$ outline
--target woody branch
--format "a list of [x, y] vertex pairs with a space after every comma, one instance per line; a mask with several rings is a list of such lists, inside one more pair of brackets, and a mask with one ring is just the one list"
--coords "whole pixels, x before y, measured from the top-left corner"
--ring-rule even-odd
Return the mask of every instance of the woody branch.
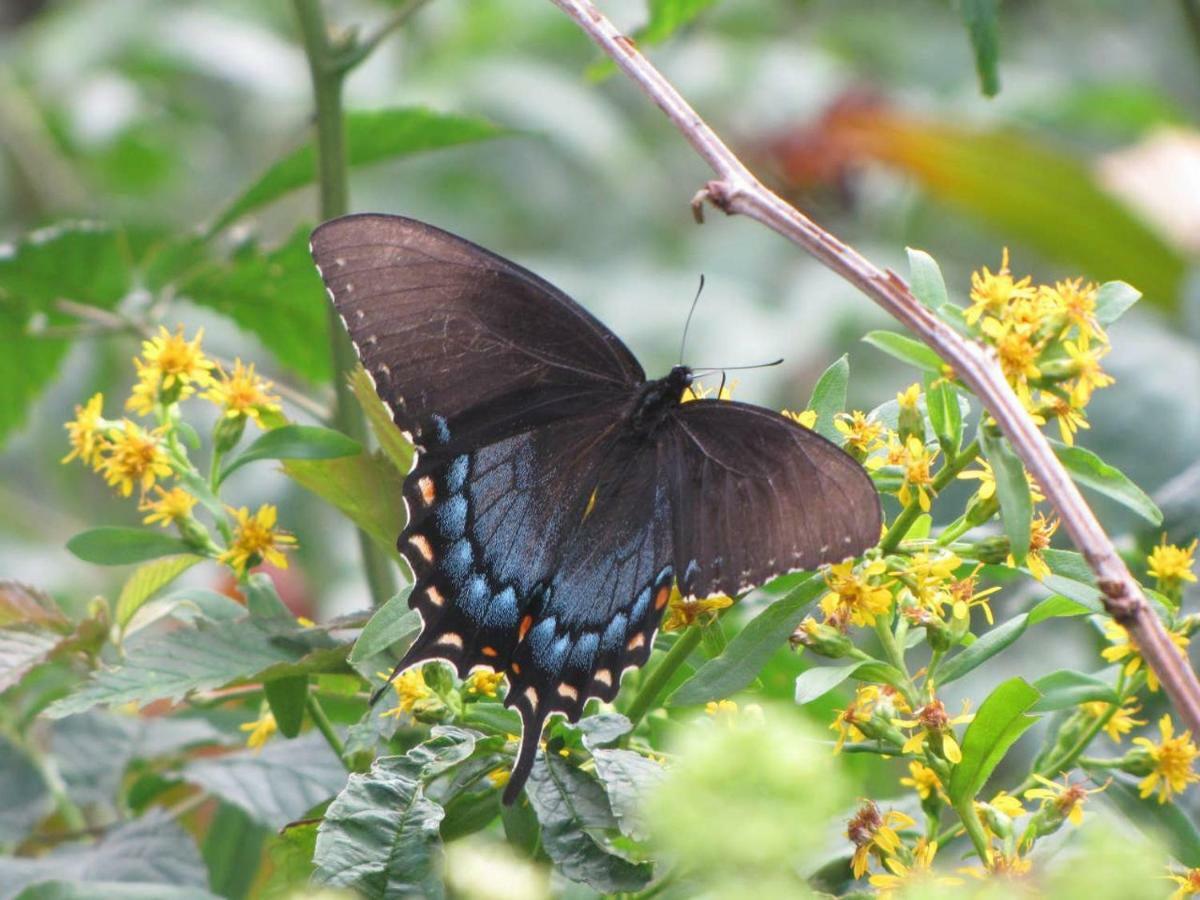
[[1170, 642], [1164, 627], [1096, 517], [1003, 376], [993, 352], [956, 332], [923, 305], [897, 273], [879, 268], [763, 185], [667, 80], [589, 0], [551, 0], [573, 19], [664, 113], [716, 175], [692, 200], [698, 216], [705, 201], [731, 215], [744, 215], [759, 222], [797, 244], [855, 286], [938, 353], [982, 402], [1057, 510], [1064, 527], [1097, 579], [1106, 611], [1129, 631], [1146, 661], [1160, 679], [1178, 713], [1194, 733], [1200, 733], [1200, 680]]

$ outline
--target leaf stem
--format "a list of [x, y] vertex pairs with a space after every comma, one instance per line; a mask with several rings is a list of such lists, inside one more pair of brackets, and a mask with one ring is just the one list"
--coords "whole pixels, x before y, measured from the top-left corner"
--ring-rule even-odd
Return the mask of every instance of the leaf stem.
[[973, 797], [967, 797], [954, 807], [980, 859], [986, 866], [990, 866], [991, 851], [987, 836], [976, 812]]
[[348, 771], [354, 771], [346, 757], [344, 744], [338, 735], [318, 699], [311, 691], [306, 697], [306, 707], [314, 724], [337, 755], [339, 760]]
[[703, 628], [697, 625], [693, 625], [682, 633], [658, 665], [647, 674], [625, 714], [632, 724], [631, 733], [654, 704], [674, 674], [700, 643], [703, 635]]

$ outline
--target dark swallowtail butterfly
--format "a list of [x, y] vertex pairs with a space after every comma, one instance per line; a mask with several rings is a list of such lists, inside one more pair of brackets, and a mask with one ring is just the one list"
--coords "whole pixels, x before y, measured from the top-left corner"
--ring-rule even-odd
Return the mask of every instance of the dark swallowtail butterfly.
[[626, 346], [587, 311], [538, 276], [459, 237], [410, 219], [384, 215], [352, 215], [325, 223], [312, 233], [311, 254], [378, 393], [418, 452], [403, 489], [409, 517], [398, 543], [416, 578], [409, 603], [422, 617], [423, 629], [392, 675], [427, 660], [445, 660], [463, 677], [479, 666], [507, 674], [506, 704], [518, 710], [524, 726], [520, 749], [504, 800], [510, 803], [528, 778], [546, 717], [554, 712], [576, 721], [589, 698], [615, 699], [623, 673], [646, 662], [674, 583], [686, 597], [739, 593], [774, 576], [857, 555], [878, 541], [881, 515], [876, 490], [861, 467], [835, 445], [783, 416], [750, 404], [713, 400], [681, 401], [692, 371], [681, 365], [651, 381]]

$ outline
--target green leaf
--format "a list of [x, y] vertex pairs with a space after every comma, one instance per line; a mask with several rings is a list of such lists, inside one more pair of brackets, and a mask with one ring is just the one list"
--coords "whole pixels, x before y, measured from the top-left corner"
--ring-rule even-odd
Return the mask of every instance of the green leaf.
[[656, 788], [666, 774], [662, 765], [631, 750], [599, 748], [592, 751], [597, 773], [606, 793], [621, 832], [633, 840], [642, 841], [649, 837], [649, 829], [642, 811], [647, 794]]
[[815, 385], [806, 407], [817, 412], [817, 420], [813, 429], [831, 441], [840, 443], [841, 437], [834, 424], [835, 416], [845, 410], [849, 372], [848, 357], [844, 355], [827, 368]]
[[247, 578], [244, 591], [246, 599], [246, 608], [252, 618], [260, 620], [271, 620], [288, 625], [295, 625], [295, 618], [278, 594], [271, 576], [264, 572], [254, 572]]
[[201, 852], [209, 873], [209, 885], [223, 897], [246, 897], [259, 868], [260, 856], [267, 832], [263, 827], [255, 823], [239, 808], [229, 803], [221, 803], [206, 830]]
[[230, 317], [239, 327], [254, 334], [287, 369], [312, 382], [326, 382], [330, 376], [328, 299], [308, 252], [308, 227], [300, 227], [280, 246], [272, 250], [265, 250], [253, 244], [241, 246], [228, 261], [209, 259], [192, 266], [176, 285], [177, 295]]
[[105, 526], [84, 531], [71, 538], [66, 545], [67, 549], [81, 560], [102, 565], [122, 565], [140, 562], [166, 556], [190, 553], [192, 548], [181, 540], [163, 533], [147, 529]]
[[1000, 684], [982, 703], [968, 727], [962, 741], [962, 760], [953, 770], [948, 788], [949, 795], [955, 807], [970, 801], [981, 791], [991, 774], [1013, 744], [1038, 719], [1025, 713], [1039, 700], [1039, 693], [1021, 678], [1014, 678]]
[[[350, 167], [357, 167], [437, 149], [506, 136], [511, 132], [483, 118], [442, 113], [419, 107], [398, 107], [371, 111], [351, 111], [344, 116], [347, 148], [347, 162]], [[208, 230], [209, 235], [214, 234], [248, 213], [260, 208], [294, 190], [314, 182], [317, 174], [315, 147], [310, 142], [276, 162], [248, 189], [219, 214]]]
[[241, 809], [257, 823], [275, 830], [305, 815], [310, 809], [330, 799], [346, 785], [347, 773], [343, 764], [318, 732], [312, 731], [294, 740], [275, 740], [267, 742], [259, 751], [243, 750], [219, 756], [201, 757], [186, 764], [181, 772], [184, 780]]
[[925, 393], [926, 407], [931, 425], [940, 445], [948, 455], [956, 454], [960, 448], [963, 431], [963, 423], [957, 391], [951, 383], [943, 378], [927, 374], [925, 380]]
[[412, 591], [408, 588], [395, 595], [376, 611], [364, 627], [349, 655], [350, 663], [356, 664], [413, 638], [421, 630], [421, 620], [417, 612], [408, 607], [408, 596]]
[[541, 825], [543, 849], [562, 874], [573, 881], [585, 884], [602, 893], [638, 891], [648, 883], [652, 874], [650, 865], [632, 863], [618, 855], [608, 835], [617, 830], [618, 825], [604, 789], [596, 779], [553, 754], [543, 754], [535, 763], [526, 788], [526, 793]]
[[204, 557], [188, 554], [164, 558], [146, 564], [136, 569], [123, 585], [116, 606], [116, 621], [119, 627], [124, 629], [137, 611], [160, 590], [176, 579], [182, 573], [198, 563], [204, 561]]
[[1015, 642], [1027, 628], [1029, 618], [1028, 614], [1021, 613], [989, 631], [966, 648], [947, 660], [937, 671], [937, 684], [944, 685], [960, 678]]
[[723, 654], [707, 661], [693, 676], [678, 687], [666, 701], [666, 705], [674, 707], [703, 704], [713, 700], [726, 698], [748, 686], [773, 654], [785, 644], [815, 599], [825, 588], [824, 580], [810, 575], [786, 596], [770, 605], [732, 638]]
[[1163, 514], [1154, 501], [1120, 470], [1104, 462], [1101, 458], [1091, 451], [1079, 446], [1070, 446], [1051, 440], [1055, 454], [1077, 483], [1105, 495], [1131, 510], [1156, 527], [1162, 526]]
[[355, 367], [350, 379], [351, 388], [364, 412], [381, 449], [400, 474], [406, 476], [412, 468], [413, 452], [412, 442], [406, 439], [379, 397], [370, 378], [363, 367], [360, 365]]
[[863, 341], [897, 359], [937, 376], [941, 376], [944, 364], [940, 357], [931, 349], [921, 342], [901, 334], [884, 330], [875, 330], [864, 336]]
[[540, 850], [540, 827], [532, 807], [527, 797], [523, 793], [509, 806], [501, 806], [501, 818], [507, 843], [522, 856], [531, 859], [535, 857]]
[[1142, 799], [1135, 779], [1122, 773], [1114, 773], [1104, 770], [1095, 773], [1093, 777], [1097, 781], [1111, 777], [1111, 782], [1102, 795], [1154, 842], [1165, 839], [1170, 853], [1179, 863], [1190, 868], [1200, 866], [1200, 831], [1180, 806], [1174, 803], [1159, 804], [1154, 798]]
[[988, 428], [980, 427], [979, 432], [980, 441], [985, 456], [991, 464], [995, 478], [997, 498], [1000, 504], [1004, 531], [1010, 542], [1010, 552], [1018, 564], [1023, 563], [1028, 553], [1031, 538], [1032, 500], [1024, 466], [1005, 437], [992, 433]]
[[650, 17], [646, 25], [638, 32], [637, 41], [648, 44], [662, 43], [680, 28], [692, 22], [704, 11], [715, 4], [718, 0], [649, 0]]
[[1049, 618], [1082, 616], [1097, 612], [1096, 608], [1082, 604], [1076, 601], [1061, 595], [1054, 595], [1039, 602], [1029, 613], [1029, 625], [1033, 626]]
[[858, 670], [870, 661], [866, 660], [856, 660], [851, 663], [839, 666], [816, 666], [803, 672], [796, 678], [794, 696], [795, 702], [799, 705], [804, 705], [820, 698], [836, 688], [852, 676]]
[[914, 295], [926, 306], [935, 311], [950, 302], [943, 276], [939, 266], [935, 259], [924, 251], [909, 247], [906, 251], [910, 267], [910, 287]]
[[1096, 297], [1095, 318], [1102, 325], [1109, 325], [1116, 321], [1142, 297], [1142, 293], [1123, 281], [1109, 281], [1099, 287]]
[[303, 721], [308, 693], [308, 675], [296, 675], [264, 681], [263, 691], [280, 733], [290, 739], [298, 736]]
[[123, 666], [101, 669], [73, 693], [53, 703], [43, 714], [55, 719], [86, 710], [98, 704], [118, 705], [131, 702], [143, 704], [160, 699], [179, 700], [191, 691], [212, 689], [242, 680], [261, 680], [308, 673], [349, 671], [344, 660], [350, 645], [338, 643], [320, 628], [303, 629], [293, 623], [244, 619], [233, 621], [210, 622], [201, 619], [195, 628], [181, 628], [162, 635], [128, 642]]
[[990, 97], [996, 95], [1000, 88], [998, 70], [998, 28], [999, 6], [998, 0], [960, 0], [960, 12], [969, 36], [975, 57], [976, 67], [982, 93]]
[[[78, 319], [58, 309], [59, 299], [110, 310], [130, 291], [133, 281], [127, 243], [122, 233], [100, 223], [68, 222], [32, 232], [14, 244], [0, 243], [0, 333], [6, 336], [0, 362], [0, 440], [23, 422], [32, 402], [57, 374], [60, 364], [70, 346], [71, 341], [28, 334], [32, 326], [41, 322], [52, 328], [76, 323]], [[65, 438], [61, 445], [47, 450], [58, 457], [68, 452]]]
[[313, 880], [331, 886], [352, 888], [367, 897], [393, 897], [418, 896], [439, 899], [445, 894], [440, 875], [442, 844], [438, 829], [445, 811], [425, 794], [425, 785], [433, 778], [468, 758], [475, 748], [475, 734], [457, 728], [436, 727], [431, 738], [403, 755], [376, 759], [367, 775], [351, 775], [348, 784], [328, 808], [318, 832], [314, 861], [317, 867]]
[[1115, 690], [1107, 683], [1093, 676], [1072, 670], [1059, 670], [1034, 681], [1033, 686], [1042, 696], [1032, 708], [1032, 712], [1048, 712], [1072, 708], [1086, 702], [1101, 701], [1114, 704], [1119, 703], [1120, 699]]
[[342, 458], [359, 454], [363, 451], [360, 443], [337, 431], [317, 426], [285, 425], [264, 433], [226, 467], [218, 480], [223, 481], [233, 472], [247, 464], [265, 459], [320, 460]]

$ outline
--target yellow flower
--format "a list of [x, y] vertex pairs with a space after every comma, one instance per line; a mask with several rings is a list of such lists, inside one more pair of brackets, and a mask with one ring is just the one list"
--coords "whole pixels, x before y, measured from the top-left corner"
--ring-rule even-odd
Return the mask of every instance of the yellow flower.
[[1000, 790], [987, 804], [1011, 819], [1015, 819], [1025, 815], [1026, 811], [1018, 798], [1010, 794], [1006, 791]]
[[[397, 706], [381, 714], [385, 716], [392, 716], [397, 717], [403, 714], [411, 713], [413, 709], [419, 702], [434, 695], [426, 684], [421, 668], [417, 667], [409, 669], [390, 682], [397, 698]], [[378, 676], [386, 680], [388, 673], [379, 671]]]
[[71, 452], [61, 460], [64, 464], [78, 457], [86, 465], [99, 469], [102, 452], [108, 448], [109, 444], [104, 432], [105, 426], [102, 416], [103, 394], [95, 393], [84, 406], [75, 405], [75, 419], [63, 426], [68, 430]]
[[[138, 377], [125, 404], [126, 409], [130, 410], [141, 416], [150, 416], [154, 411], [159, 395], [161, 376], [157, 369], [144, 363], [136, 357], [133, 361], [137, 371]], [[187, 385], [181, 385], [177, 399], [181, 399], [193, 389]]]
[[114, 429], [108, 455], [100, 462], [100, 469], [109, 485], [119, 490], [122, 496], [130, 496], [136, 483], [143, 494], [154, 486], [157, 479], [170, 476], [172, 472], [166, 450], [161, 439], [163, 428], [148, 432], [126, 418], [119, 429]]
[[845, 446], [863, 456], [867, 455], [881, 446], [884, 427], [881, 423], [869, 421], [863, 412], [856, 410], [848, 414], [842, 413], [835, 417], [834, 426], [843, 437]]
[[143, 500], [139, 505], [139, 511], [150, 513], [142, 519], [145, 524], [159, 523], [164, 527], [188, 519], [198, 499], [178, 485], [165, 492], [161, 486], [155, 486], [154, 490], [158, 495], [158, 500]]
[[1196, 539], [1186, 548], [1168, 544], [1164, 536], [1160, 544], [1154, 548], [1147, 560], [1149, 574], [1156, 579], [1160, 590], [1167, 591], [1179, 587], [1183, 581], [1197, 583], [1197, 575], [1192, 571], [1195, 553], [1200, 539]]
[[[980, 469], [973, 469], [960, 472], [956, 477], [960, 479], [969, 480], [976, 479], [981, 482], [976, 494], [982, 500], [988, 500], [995, 495], [996, 485], [994, 473], [991, 465], [987, 460], [979, 459]], [[1045, 499], [1036, 482], [1028, 472], [1026, 472], [1032, 502], [1037, 503]]]
[[815, 410], [804, 410], [799, 412], [783, 409], [782, 415], [796, 422], [802, 426], [810, 430], [815, 427], [817, 420], [817, 414]]
[[970, 610], [975, 607], [981, 608], [989, 625], [994, 624], [994, 618], [988, 597], [1001, 589], [998, 585], [981, 591], [976, 591], [978, 573], [984, 565], [980, 563], [969, 575], [954, 582], [950, 587], [950, 593], [953, 605], [953, 615], [955, 619], [964, 620], [969, 618]]
[[1089, 340], [1082, 334], [1076, 341], [1066, 340], [1062, 345], [1073, 362], [1073, 371], [1077, 378], [1072, 393], [1072, 404], [1078, 408], [1082, 408], [1087, 405], [1094, 390], [1114, 384], [1115, 380], [1101, 369], [1100, 360], [1109, 350], [1108, 345], [1101, 345], [1094, 349], [1089, 346]]
[[837, 711], [834, 721], [829, 727], [839, 734], [833, 752], [839, 754], [847, 739], [857, 741], [865, 739], [866, 735], [861, 729], [865, 726], [877, 715], [887, 721], [900, 712], [907, 713], [911, 711], [903, 697], [890, 685], [880, 685], [868, 684], [858, 686], [854, 699], [845, 709]]
[[509, 782], [511, 775], [510, 769], [504, 767], [500, 767], [488, 772], [487, 777], [492, 786], [497, 789], [505, 786]]
[[710, 621], [715, 619], [719, 611], [732, 605], [733, 599], [722, 594], [704, 598], [684, 598], [676, 585], [672, 589], [666, 613], [661, 627], [664, 632], [680, 631], [701, 620]]
[[[1145, 720], [1135, 719], [1134, 715], [1142, 709], [1133, 697], [1126, 700], [1122, 707], [1116, 710], [1105, 724], [1104, 730], [1113, 742], [1120, 743], [1123, 735], [1130, 733], [1134, 727], [1147, 724]], [[1081, 704], [1081, 707], [1086, 714], [1097, 719], [1107, 714], [1112, 705], [1104, 701], [1092, 701]]]
[[[1043, 514], [1039, 513], [1031, 523], [1030, 545], [1026, 557], [1025, 564], [1031, 575], [1041, 582], [1052, 572], [1049, 566], [1045, 561], [1042, 552], [1050, 546], [1051, 540], [1059, 525], [1058, 519], [1049, 522]], [[1011, 568], [1016, 566], [1015, 557], [1010, 552], [1006, 561]]]
[[1068, 281], [1058, 281], [1053, 287], [1042, 286], [1041, 291], [1056, 311], [1065, 316], [1067, 324], [1064, 333], [1073, 325], [1079, 328], [1080, 334], [1088, 338], [1096, 336], [1103, 340], [1104, 332], [1095, 317], [1097, 285], [1091, 282], [1084, 282], [1081, 277]]
[[[1113, 644], [1101, 652], [1102, 658], [1111, 663], [1118, 663], [1124, 660], [1124, 672], [1127, 677], [1138, 671], [1142, 664], [1141, 654], [1128, 631], [1118, 623], [1110, 619], [1104, 622], [1105, 637]], [[1182, 659], [1186, 661], [1189, 638], [1181, 632], [1168, 629], [1167, 634]], [[1160, 686], [1159, 681], [1153, 669], [1147, 666], [1147, 685], [1151, 692], [1157, 692]]]
[[277, 730], [277, 724], [275, 718], [271, 712], [266, 712], [263, 716], [253, 722], [243, 724], [239, 726], [240, 731], [249, 732], [246, 745], [258, 752]]
[[911, 777], [901, 778], [899, 783], [912, 788], [917, 793], [921, 800], [926, 800], [935, 794], [945, 800], [947, 799], [940, 779], [933, 769], [916, 760], [911, 760], [907, 766]]
[[1030, 405], [1029, 379], [1039, 379], [1042, 373], [1036, 362], [1043, 349], [1043, 342], [1038, 340], [1034, 326], [1008, 321], [1002, 322], [996, 319], [989, 318], [984, 320], [982, 327], [983, 332], [995, 348], [1001, 368], [1010, 384], [1025, 404]]
[[974, 714], [967, 713], [968, 701], [964, 701], [962, 714], [951, 719], [940, 700], [935, 699], [916, 712], [916, 718], [912, 720], [895, 719], [892, 724], [907, 729], [916, 729], [912, 735], [908, 737], [902, 749], [903, 754], [916, 754], [922, 752], [928, 737], [932, 734], [939, 737], [941, 745], [941, 755], [950, 762], [956, 764], [962, 761], [962, 754], [952, 726], [969, 723], [974, 719]]
[[895, 809], [883, 814], [875, 802], [867, 799], [848, 822], [846, 835], [856, 848], [852, 860], [852, 867], [855, 878], [861, 878], [867, 871], [871, 853], [875, 854], [881, 859], [896, 852], [902, 843], [896, 828], [915, 828], [915, 820]]
[[497, 690], [504, 679], [504, 673], [480, 670], [470, 674], [465, 683], [465, 687], [470, 693], [493, 698], [497, 696]]
[[[179, 384], [187, 385], [194, 382], [202, 387], [211, 383], [213, 364], [203, 353], [200, 346], [204, 329], [199, 329], [192, 341], [186, 341], [183, 336], [183, 327], [179, 326], [176, 334], [170, 334], [165, 327], [160, 326], [158, 336], [142, 342], [142, 357], [148, 367], [156, 372], [161, 390], [169, 391]], [[139, 365], [139, 378], [143, 374]]]
[[864, 564], [860, 572], [855, 573], [853, 560], [830, 566], [824, 576], [831, 591], [821, 599], [820, 606], [827, 619], [849, 622], [857, 626], [873, 625], [877, 616], [886, 614], [891, 610], [892, 596], [888, 586], [871, 582], [886, 571], [886, 563], [880, 559]]
[[1165, 804], [1174, 794], [1183, 792], [1190, 783], [1200, 781], [1200, 776], [1193, 771], [1194, 761], [1200, 753], [1200, 749], [1192, 742], [1190, 730], [1184, 731], [1179, 737], [1174, 737], [1173, 724], [1169, 714], [1164, 714], [1159, 723], [1161, 741], [1157, 744], [1145, 737], [1134, 738], [1133, 743], [1142, 746], [1154, 764], [1153, 770], [1139, 783], [1140, 795], [1143, 799], [1150, 797], [1157, 790], [1159, 804]]
[[233, 374], [227, 374], [223, 369], [219, 370], [219, 377], [202, 396], [222, 409], [226, 417], [233, 418], [241, 416], [248, 417], [261, 427], [265, 427], [261, 417], [265, 412], [280, 412], [279, 397], [269, 392], [274, 384], [256, 374], [254, 364], [244, 365], [239, 358], [234, 363]]
[[900, 463], [904, 470], [904, 481], [897, 496], [902, 504], [907, 505], [914, 499], [914, 493], [922, 512], [930, 511], [933, 476], [931, 472], [931, 466], [939, 451], [936, 447], [931, 453], [919, 437], [911, 434], [905, 443]]
[[961, 885], [964, 881], [958, 877], [935, 874], [932, 868], [933, 861], [938, 849], [938, 843], [922, 837], [912, 849], [912, 861], [906, 864], [893, 855], [889, 855], [884, 862], [889, 872], [872, 875], [868, 881], [876, 889], [879, 900], [892, 900], [897, 891], [904, 890], [906, 897], [908, 888], [923, 886], [935, 886], [949, 887]]
[[1200, 868], [1192, 868], [1183, 873], [1179, 873], [1169, 870], [1166, 878], [1175, 882], [1179, 887], [1171, 894], [1169, 900], [1184, 900], [1184, 898], [1200, 895]]
[[916, 604], [936, 615], [940, 615], [943, 605], [952, 601], [949, 589], [955, 571], [961, 564], [961, 559], [951, 552], [922, 550], [914, 554], [898, 572], [907, 592]]
[[969, 324], [975, 324], [983, 313], [1001, 314], [1013, 301], [1033, 297], [1034, 293], [1029, 276], [1015, 282], [1009, 270], [1008, 249], [1004, 248], [1002, 255], [1002, 265], [995, 275], [985, 267], [980, 271], [972, 273], [970, 297], [972, 304], [965, 312], [965, 318]]
[[242, 575], [260, 559], [281, 569], [287, 568], [288, 563], [283, 551], [296, 543], [295, 537], [285, 532], [276, 530], [277, 510], [273, 504], [263, 504], [252, 517], [246, 506], [239, 509], [229, 508], [236, 521], [234, 538], [230, 546], [219, 557], [220, 561], [229, 565]]
[[1034, 772], [1033, 777], [1044, 786], [1040, 788], [1029, 788], [1024, 795], [1027, 799], [1040, 800], [1055, 807], [1057, 814], [1075, 826], [1080, 825], [1083, 819], [1083, 805], [1088, 795], [1102, 792], [1107, 785], [1092, 789], [1085, 789], [1080, 783], [1072, 783], [1065, 774], [1062, 783], [1052, 781]]
[[997, 854], [993, 853], [986, 865], [960, 868], [957, 872], [968, 875], [980, 880], [988, 880], [994, 878], [1009, 880], [1019, 880], [1029, 873], [1032, 866], [1031, 862], [1015, 853], [1011, 854]]
[[705, 707], [705, 713], [717, 721], [727, 725], [732, 725], [738, 714], [738, 705], [735, 701], [725, 699], [718, 701], [709, 701]]
[[297, 624], [301, 626], [302, 628], [307, 629], [316, 627], [316, 623], [310, 618], [303, 616], [298, 616], [296, 619]]
[[901, 410], [916, 410], [918, 406], [921, 391], [921, 387], [920, 383], [915, 382], [897, 394], [896, 399]]
[[697, 400], [713, 398], [720, 400], [732, 400], [732, 390], [736, 382], [726, 385], [722, 384], [718, 389], [707, 388], [698, 382], [694, 382], [685, 388], [681, 398], [681, 402], [691, 402]]

